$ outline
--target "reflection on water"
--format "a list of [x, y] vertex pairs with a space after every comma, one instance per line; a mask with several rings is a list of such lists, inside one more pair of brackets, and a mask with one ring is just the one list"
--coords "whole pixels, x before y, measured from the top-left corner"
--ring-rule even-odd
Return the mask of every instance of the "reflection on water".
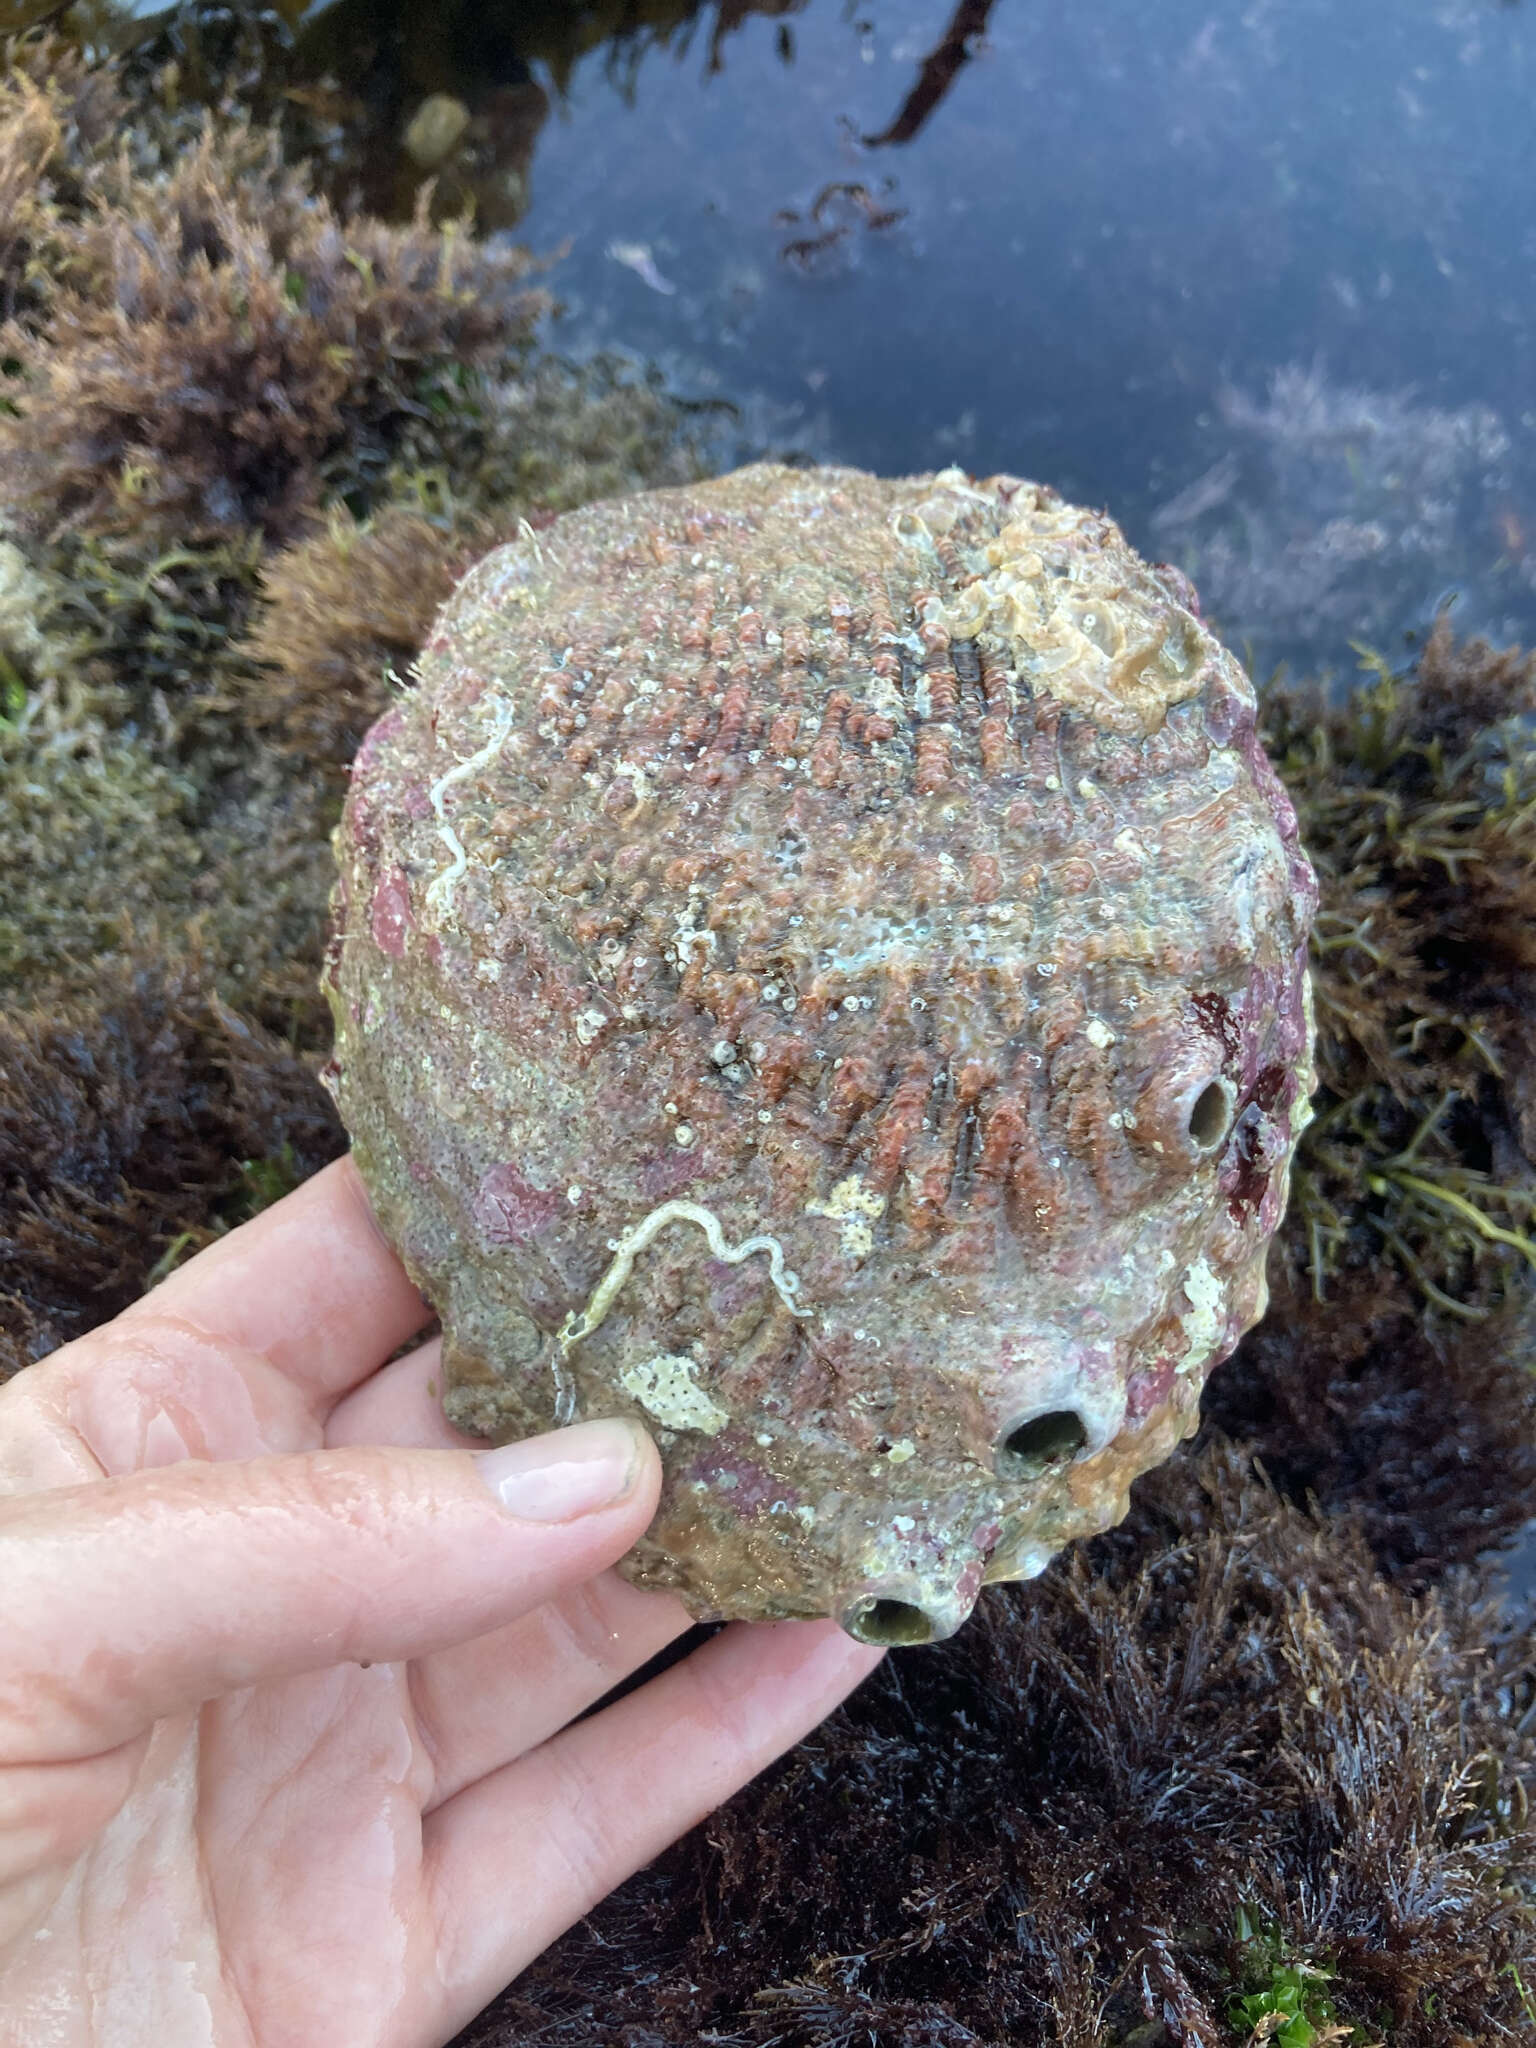
[[[863, 11], [814, 2], [796, 17], [793, 62], [784, 63], [772, 23], [743, 23], [720, 74], [655, 53], [631, 76], [626, 103], [591, 59], [570, 74], [568, 104], [541, 142], [526, 233], [572, 244], [558, 278], [575, 334], [638, 345], [690, 386], [726, 392], [746, 404], [750, 438], [897, 471], [951, 462], [1043, 476], [1116, 512], [1138, 543], [1189, 568], [1221, 626], [1265, 665], [1279, 657], [1351, 667], [1348, 638], [1365, 632], [1391, 645], [1453, 591], [1462, 625], [1526, 636], [1536, 614], [1536, 418], [1522, 363], [1536, 358], [1529, 13], [1421, 0], [1344, 14], [1318, 0], [1217, 10], [1200, 0], [1062, 10], [895, 0]], [[612, 260], [613, 245], [644, 248], [667, 293]]]
[[861, 138], [867, 147], [873, 148], [912, 142], [947, 93], [961, 68], [978, 54], [995, 0], [960, 0], [937, 43], [924, 58], [916, 81], [893, 121], [878, 132]]
[[557, 271], [567, 347], [625, 346], [662, 362], [682, 388], [739, 405], [742, 454], [766, 447], [900, 471], [948, 463], [1033, 474], [1113, 510], [1138, 544], [1191, 570], [1217, 623], [1256, 657], [1349, 666], [1348, 639], [1363, 632], [1390, 646], [1454, 592], [1460, 625], [1520, 638], [1536, 629], [1536, 248], [1532, 12], [1486, 0], [1405, 0], [1341, 10], [1330, 1], [1099, 0], [1093, 8], [1046, 8], [1009, 0], [607, 0], [597, 5], [348, 0], [304, 10], [287, 25], [271, 14], [237, 29], [222, 8], [137, 25], [148, 55], [176, 50], [195, 89], [198, 37], [251, 37], [253, 75], [332, 187], [380, 209], [404, 210], [430, 177], [440, 211], [473, 204], [481, 221], [567, 253]]

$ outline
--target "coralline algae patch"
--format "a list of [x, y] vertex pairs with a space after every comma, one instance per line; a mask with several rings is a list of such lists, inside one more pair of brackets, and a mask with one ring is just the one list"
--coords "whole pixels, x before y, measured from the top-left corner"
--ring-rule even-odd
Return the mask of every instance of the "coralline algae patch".
[[444, 1319], [448, 1411], [460, 1425], [501, 1438], [616, 1409], [641, 1415], [660, 1441], [668, 1479], [656, 1523], [625, 1569], [711, 1615], [834, 1614], [870, 1640], [923, 1641], [960, 1625], [984, 1579], [1031, 1575], [1065, 1542], [1123, 1513], [1128, 1483], [1192, 1428], [1203, 1377], [1264, 1307], [1263, 1268], [1312, 1080], [1305, 944], [1315, 894], [1290, 807], [1254, 736], [1252, 690], [1175, 572], [1142, 563], [1110, 522], [1016, 478], [874, 477], [758, 467], [709, 484], [587, 507], [488, 557], [461, 583], [422, 654], [418, 686], [367, 738], [343, 820], [328, 986], [337, 1021], [336, 1092], [382, 1221]]

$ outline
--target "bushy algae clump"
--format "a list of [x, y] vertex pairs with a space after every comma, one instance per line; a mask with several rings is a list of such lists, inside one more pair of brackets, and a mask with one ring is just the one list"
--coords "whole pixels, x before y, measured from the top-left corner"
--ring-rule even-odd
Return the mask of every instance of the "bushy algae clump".
[[1322, 1088], [1298, 1177], [1295, 1212], [1299, 1260], [1319, 1298], [1332, 1275], [1381, 1260], [1398, 1263], [1441, 1314], [1476, 1320], [1536, 1270], [1536, 773], [1536, 660], [1475, 645], [1458, 649], [1443, 618], [1409, 674], [1365, 654], [1365, 683], [1341, 703], [1278, 689], [1265, 706], [1267, 741], [1297, 801], [1323, 892], [1313, 950]]
[[139, 1295], [154, 1262], [208, 1242], [217, 1229], [242, 1218], [283, 1180], [294, 1185], [339, 1151], [339, 1130], [309, 1066], [289, 1045], [224, 1004], [191, 962], [125, 955], [100, 961], [89, 995], [55, 997], [42, 1009], [6, 1005], [0, 1019], [0, 1378], [116, 1313]]
[[463, 2039], [477, 2048], [530, 2041], [595, 2048], [705, 2040], [735, 2048], [1048, 2048], [1240, 2047], [1251, 2039], [1242, 2008], [1302, 1971], [1325, 1990], [1344, 2041], [1422, 2048], [1525, 2041], [1536, 1849], [1523, 1790], [1536, 1766], [1536, 1681], [1527, 1633], [1478, 1605], [1464, 1577], [1417, 1601], [1377, 1574], [1363, 1529], [1283, 1501], [1253, 1471], [1266, 1439], [1240, 1447], [1215, 1440], [1144, 1479], [1123, 1528], [1064, 1554], [1033, 1587], [993, 1589], [954, 1644], [891, 1661], [830, 1724], [546, 1954]]

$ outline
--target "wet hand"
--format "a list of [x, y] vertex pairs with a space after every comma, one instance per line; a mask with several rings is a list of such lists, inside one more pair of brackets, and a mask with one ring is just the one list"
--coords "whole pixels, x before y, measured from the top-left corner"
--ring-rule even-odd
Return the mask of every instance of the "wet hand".
[[424, 1322], [422, 1302], [376, 1229], [353, 1167], [345, 1160], [184, 1267], [131, 1310], [0, 1388], [0, 2043], [28, 2048], [251, 2043], [268, 2048], [443, 2042], [563, 1929], [815, 1724], [878, 1660], [828, 1623], [736, 1626], [600, 1713], [575, 1720], [689, 1625], [678, 1602], [631, 1588], [609, 1569], [647, 1526], [660, 1482], [655, 1447], [630, 1423], [608, 1420], [478, 1454], [440, 1417], [435, 1342], [386, 1361]]

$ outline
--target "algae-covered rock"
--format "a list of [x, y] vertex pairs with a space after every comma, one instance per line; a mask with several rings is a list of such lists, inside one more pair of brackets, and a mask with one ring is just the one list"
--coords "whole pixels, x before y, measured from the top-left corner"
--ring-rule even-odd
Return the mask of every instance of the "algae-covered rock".
[[47, 730], [40, 719], [21, 726], [0, 721], [0, 870], [9, 879], [0, 897], [0, 977], [11, 990], [44, 979], [78, 976], [95, 957], [124, 945], [134, 928], [184, 921], [190, 910], [202, 856], [184, 821], [186, 785], [139, 742], [83, 727]]

